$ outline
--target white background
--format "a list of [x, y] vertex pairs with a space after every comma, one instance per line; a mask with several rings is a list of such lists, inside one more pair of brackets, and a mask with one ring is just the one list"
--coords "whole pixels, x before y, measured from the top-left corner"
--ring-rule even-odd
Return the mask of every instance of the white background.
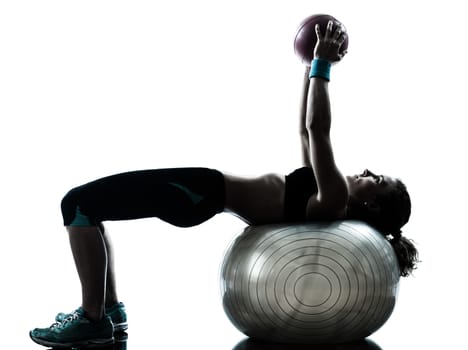
[[[135, 169], [188, 166], [206, 166], [241, 175], [257, 175], [270, 172], [288, 173], [301, 165], [298, 131], [298, 110], [303, 68], [293, 51], [293, 39], [298, 22], [312, 13], [331, 13], [346, 25], [350, 38], [348, 56], [332, 69], [330, 88], [333, 113], [332, 135], [336, 159], [344, 173], [356, 173], [365, 168], [403, 178], [412, 196], [413, 214], [403, 233], [417, 242], [423, 262], [413, 277], [402, 280], [399, 300], [390, 321], [371, 338], [384, 349], [465, 346], [462, 335], [466, 330], [466, 170], [466, 125], [467, 35], [465, 10], [461, 1], [254, 1], [27, 1], [18, 0], [0, 2], [0, 201], [1, 341], [22, 348], [38, 348], [27, 337], [30, 328], [49, 325], [57, 311], [70, 311], [80, 304], [80, 287], [58, 208], [63, 195], [72, 187], [105, 175]], [[243, 337], [224, 316], [219, 293], [218, 271], [226, 247], [245, 224], [225, 213], [194, 229], [177, 229], [155, 219], [108, 224], [116, 249], [119, 291], [130, 316], [129, 342], [130, 348], [202, 348], [232, 349]]]

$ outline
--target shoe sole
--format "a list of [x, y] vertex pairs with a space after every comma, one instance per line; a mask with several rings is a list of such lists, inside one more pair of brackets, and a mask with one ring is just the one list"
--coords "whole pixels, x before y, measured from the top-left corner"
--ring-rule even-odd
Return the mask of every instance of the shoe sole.
[[38, 344], [43, 346], [57, 348], [57, 349], [64, 348], [80, 347], [83, 346], [88, 348], [103, 347], [114, 343], [114, 337], [109, 338], [105, 339], [94, 339], [79, 341], [77, 342], [59, 343], [49, 341], [34, 337], [30, 334], [31, 339]]

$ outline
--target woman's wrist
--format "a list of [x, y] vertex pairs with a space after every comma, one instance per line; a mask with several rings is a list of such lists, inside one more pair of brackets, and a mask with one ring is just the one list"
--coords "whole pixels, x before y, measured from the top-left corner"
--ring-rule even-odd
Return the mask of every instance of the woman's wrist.
[[328, 61], [324, 59], [319, 58], [315, 58], [311, 61], [311, 65], [309, 75], [309, 79], [316, 77], [321, 78], [327, 81], [330, 81], [330, 77], [331, 63]]

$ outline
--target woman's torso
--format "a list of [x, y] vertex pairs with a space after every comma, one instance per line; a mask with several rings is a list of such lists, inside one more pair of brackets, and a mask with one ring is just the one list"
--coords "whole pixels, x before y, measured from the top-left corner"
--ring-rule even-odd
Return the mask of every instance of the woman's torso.
[[281, 222], [302, 221], [306, 219], [305, 215], [307, 203], [310, 197], [317, 192], [317, 188], [314, 174], [312, 169], [304, 167], [296, 170], [287, 176], [276, 174], [269, 174], [254, 178], [245, 178], [225, 174], [226, 192], [226, 203], [225, 210], [238, 216], [249, 224], [261, 224]]
[[284, 217], [285, 176], [277, 174], [268, 174], [253, 178], [247, 178], [224, 174], [225, 178], [225, 192], [226, 190], [225, 210], [241, 218], [249, 224], [254, 225], [279, 222], [283, 221]]

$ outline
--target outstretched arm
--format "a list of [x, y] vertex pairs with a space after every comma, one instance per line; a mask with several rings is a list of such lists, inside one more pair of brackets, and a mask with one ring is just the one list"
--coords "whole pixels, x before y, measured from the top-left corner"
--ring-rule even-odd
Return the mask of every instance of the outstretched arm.
[[[311, 219], [332, 219], [343, 216], [347, 204], [348, 194], [346, 182], [335, 162], [330, 136], [331, 120], [331, 112], [328, 87], [328, 80], [321, 77], [312, 77], [310, 80], [306, 118], [306, 125], [309, 137], [310, 159], [314, 172], [318, 189], [317, 195], [310, 197], [307, 208], [307, 217]], [[341, 32], [341, 28], [334, 23], [329, 23], [326, 33], [322, 36], [317, 26], [318, 41], [314, 53], [314, 57], [332, 63], [337, 62], [343, 57], [338, 53], [346, 34]]]
[[303, 85], [301, 97], [301, 102], [299, 111], [300, 113], [299, 123], [300, 123], [299, 127], [301, 146], [301, 150], [303, 166], [312, 167], [310, 155], [310, 148], [309, 133], [307, 127], [306, 120], [308, 104], [309, 82], [309, 75], [310, 67], [306, 66], [303, 79]]

